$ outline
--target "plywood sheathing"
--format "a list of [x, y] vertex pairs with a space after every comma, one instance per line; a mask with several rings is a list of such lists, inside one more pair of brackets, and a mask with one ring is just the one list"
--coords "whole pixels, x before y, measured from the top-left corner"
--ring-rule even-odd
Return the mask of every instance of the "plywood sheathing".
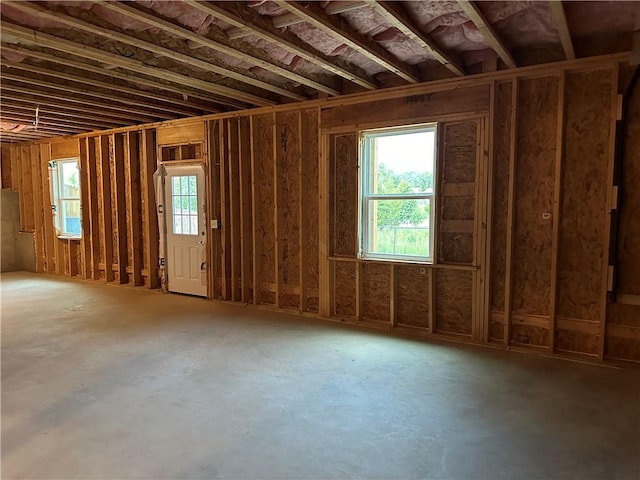
[[[607, 176], [610, 117], [602, 113], [611, 111], [612, 74], [610, 70], [594, 70], [596, 71], [567, 74], [565, 92], [565, 130], [560, 218], [560, 231], [558, 257], [557, 316], [591, 323], [596, 328], [590, 332], [573, 333], [557, 324], [555, 348], [593, 354], [597, 354], [602, 305], [605, 300], [601, 295], [601, 278], [607, 273], [603, 270], [608, 253], [603, 242], [606, 229], [607, 205], [603, 205], [609, 186], [603, 181]], [[584, 102], [585, 97], [589, 98], [590, 102]], [[585, 131], [592, 132], [585, 137]]]
[[[623, 175], [620, 187], [622, 207], [619, 213], [619, 238], [616, 246], [618, 254], [617, 289], [618, 297], [625, 295], [640, 296], [640, 217], [635, 206], [640, 205], [640, 191], [637, 187], [640, 183], [640, 94], [637, 86], [635, 93], [631, 98], [627, 112], [628, 118], [625, 139], [625, 155], [623, 159]], [[605, 355], [610, 358], [640, 361], [640, 305], [625, 304], [618, 302], [608, 302], [606, 320]], [[634, 67], [620, 68], [620, 77], [619, 92], [624, 92], [631, 77]]]
[[443, 156], [441, 160], [440, 198], [439, 202], [440, 218], [439, 224], [440, 228], [438, 254], [440, 263], [473, 264], [474, 237], [473, 226], [475, 203], [474, 192], [475, 188], [478, 133], [478, 122], [473, 122], [447, 123], [442, 125]]
[[268, 114], [253, 117], [253, 159], [255, 166], [255, 178], [260, 180], [256, 184], [256, 189], [254, 193], [256, 197], [255, 206], [256, 244], [257, 274], [258, 303], [276, 304], [275, 292], [264, 288], [263, 283], [276, 284], [275, 264], [276, 249], [275, 244], [274, 171], [274, 159], [273, 154], [275, 122], [274, 115]]
[[333, 201], [332, 210], [332, 220], [330, 228], [332, 239], [332, 255], [355, 257], [357, 253], [357, 196], [358, 174], [358, 142], [355, 134], [333, 135], [332, 153], [330, 157], [333, 164], [332, 188], [330, 193]]
[[[518, 102], [517, 156], [515, 181], [516, 195], [512, 277], [512, 314], [549, 316], [550, 296], [552, 229], [555, 219], [551, 218], [553, 204], [557, 109], [558, 101], [558, 76], [520, 81]], [[512, 328], [512, 340], [518, 343], [546, 346], [548, 331], [548, 327], [537, 326], [515, 323]]]

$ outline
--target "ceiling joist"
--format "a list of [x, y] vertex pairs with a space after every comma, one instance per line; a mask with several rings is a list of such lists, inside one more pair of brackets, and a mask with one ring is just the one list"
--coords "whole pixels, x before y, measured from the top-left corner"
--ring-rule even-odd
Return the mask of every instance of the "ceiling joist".
[[[26, 13], [59, 22], [76, 29], [97, 35], [151, 52], [158, 55], [166, 57], [181, 63], [242, 82], [280, 95], [298, 100], [305, 100], [306, 98], [289, 91], [254, 78], [179, 52], [112, 30], [89, 23], [59, 12], [49, 10], [27, 2], [10, 2], [11, 6]], [[228, 87], [218, 86], [223, 94], [235, 99], [263, 106], [275, 103], [263, 98]]]
[[[136, 95], [150, 98], [156, 100], [196, 109], [211, 113], [217, 113], [221, 110], [210, 106], [210, 99], [202, 94], [198, 94], [188, 89], [176, 87], [141, 77], [128, 74], [70, 59], [68, 56], [62, 57], [17, 46], [3, 43], [0, 48], [4, 51], [9, 51], [24, 56], [59, 64], [93, 73], [113, 79], [118, 79], [133, 84], [138, 84], [179, 95], [181, 99], [174, 98], [153, 92], [148, 92], [144, 90], [135, 90], [112, 83], [106, 83], [113, 89], [117, 89], [124, 92], [134, 90]], [[182, 99], [184, 97], [201, 100], [196, 104]], [[87, 83], [91, 80], [87, 77], [81, 77]]]
[[106, 122], [111, 125], [126, 126], [132, 123], [125, 118], [103, 110], [99, 110], [81, 107], [73, 105], [69, 105], [69, 102], [63, 101], [55, 101], [49, 98], [45, 95], [45, 99], [36, 99], [33, 95], [23, 96], [13, 93], [7, 92], [5, 87], [3, 87], [2, 100], [10, 100], [34, 106], [33, 108], [44, 106], [49, 107], [55, 111], [66, 112], [64, 113], [73, 112], [87, 114], [90, 119]]
[[422, 33], [401, 6], [392, 2], [368, 0], [366, 3], [372, 7], [381, 15], [394, 27], [401, 31], [405, 35], [427, 51], [439, 62], [456, 75], [463, 76], [465, 73], [462, 67], [452, 58], [446, 54], [426, 35]]
[[570, 60], [575, 58], [575, 54], [569, 28], [567, 22], [562, 2], [558, 0], [553, 0], [548, 3], [559, 35], [566, 58]]
[[457, 0], [460, 6], [482, 34], [486, 42], [493, 49], [508, 68], [516, 68], [516, 63], [506, 47], [486, 20], [473, 0]]
[[112, 104], [107, 104], [78, 96], [63, 95], [55, 94], [49, 91], [21, 87], [17, 85], [7, 83], [3, 81], [1, 87], [3, 91], [7, 91], [24, 94], [30, 96], [43, 97], [48, 100], [56, 100], [64, 102], [99, 108], [101, 112], [108, 112], [112, 115], [138, 122], [147, 122], [154, 121], [155, 115], [143, 110], [129, 108], [126, 106], [116, 106]]
[[298, 2], [292, 2], [281, 0], [274, 0], [276, 4], [301, 18], [307, 23], [333, 37], [338, 39], [360, 54], [399, 76], [410, 83], [416, 83], [420, 81], [418, 72], [416, 68], [397, 59], [377, 43], [353, 29], [342, 17], [327, 15], [318, 2], [311, 2], [305, 5]]
[[[332, 58], [315, 51], [307, 49], [291, 39], [286, 33], [275, 28], [269, 21], [260, 26], [254, 21], [249, 27], [247, 21], [216, 4], [194, 0], [184, 0], [185, 3], [199, 10], [234, 26], [238, 28], [249, 28], [254, 36], [275, 44], [328, 71], [370, 90], [375, 90], [378, 86], [365, 76], [342, 66]], [[256, 12], [247, 12], [254, 14]]]
[[[121, 2], [102, 2], [103, 6], [111, 10], [126, 16], [163, 30], [168, 33], [189, 40], [195, 44], [202, 47], [206, 47], [260, 67], [266, 70], [277, 74], [289, 80], [294, 81], [328, 94], [335, 95], [339, 95], [339, 91], [290, 70], [288, 70], [272, 62], [269, 62], [205, 37], [197, 34], [190, 30], [176, 25], [168, 21], [135, 8]], [[294, 96], [295, 99], [301, 99], [300, 97]]]
[[[55, 71], [25, 63], [12, 62], [1, 60], [1, 64], [13, 70], [21, 70], [30, 74], [36, 74], [49, 76], [61, 80], [88, 85], [118, 93], [125, 94], [121, 97], [101, 93], [94, 90], [83, 90], [80, 92], [109, 100], [115, 100], [129, 104], [144, 106], [154, 110], [159, 110], [185, 116], [195, 116], [198, 108], [195, 104], [189, 109], [175, 107], [171, 104], [167, 105], [158, 103], [162, 99], [154, 95], [143, 91], [99, 81], [90, 78], [73, 75], [59, 71]], [[135, 99], [135, 96], [147, 98], [153, 102], [146, 102]], [[56, 85], [53, 80], [48, 80], [48, 85], [56, 89]], [[23, 75], [22, 78], [26, 79], [30, 78]], [[6, 71], [4, 71], [2, 76], [6, 76]], [[60, 87], [66, 87], [64, 84]]]
[[114, 121], [102, 121], [94, 119], [88, 115], [84, 115], [76, 111], [71, 111], [59, 107], [53, 108], [37, 104], [35, 105], [19, 100], [12, 100], [9, 105], [5, 103], [2, 107], [2, 114], [6, 113], [24, 116], [30, 119], [31, 122], [35, 120], [36, 108], [40, 109], [37, 115], [73, 126], [78, 126], [82, 128], [89, 127], [97, 129], [101, 129], [110, 128]]
[[2, 33], [13, 36], [30, 45], [40, 46], [62, 51], [78, 56], [153, 77], [179, 84], [183, 84], [216, 95], [215, 102], [238, 108], [246, 108], [247, 103], [263, 106], [271, 106], [274, 102], [247, 94], [240, 95], [246, 100], [236, 100], [235, 95], [238, 91], [202, 80], [194, 78], [161, 68], [149, 66], [138, 60], [125, 57], [77, 43], [72, 41], [3, 21], [1, 23]]
[[[2, 78], [41, 87], [48, 89], [60, 90], [72, 94], [78, 94], [111, 102], [125, 103], [127, 112], [142, 114], [165, 119], [177, 118], [176, 114], [167, 109], [145, 102], [138, 101], [132, 98], [123, 98], [108, 94], [98, 92], [94, 90], [81, 89], [59, 84], [52, 80], [45, 81], [36, 79], [26, 76], [8, 72], [4, 69], [2, 73]], [[0, 64], [6, 67], [11, 67], [7, 62], [2, 61]], [[128, 106], [132, 105], [142, 107], [142, 109], [133, 109]], [[106, 103], [105, 106], [112, 106], [112, 103]], [[151, 110], [159, 110], [158, 112], [150, 111]], [[50, 72], [49, 75], [55, 75]]]

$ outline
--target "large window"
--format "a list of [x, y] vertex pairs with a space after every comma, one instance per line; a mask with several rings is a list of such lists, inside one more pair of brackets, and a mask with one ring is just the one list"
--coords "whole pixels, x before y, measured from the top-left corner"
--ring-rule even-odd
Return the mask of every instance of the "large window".
[[431, 262], [433, 257], [434, 189], [436, 146], [436, 124], [388, 129], [362, 131], [361, 153], [361, 257], [367, 258]]
[[52, 205], [54, 217], [54, 222], [59, 236], [80, 238], [82, 234], [81, 215], [80, 178], [77, 159], [72, 159], [59, 160], [50, 162], [51, 181], [52, 191]]

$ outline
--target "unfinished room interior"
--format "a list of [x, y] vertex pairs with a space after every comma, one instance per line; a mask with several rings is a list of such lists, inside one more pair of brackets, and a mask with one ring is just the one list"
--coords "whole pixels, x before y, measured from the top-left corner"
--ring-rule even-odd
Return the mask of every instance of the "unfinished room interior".
[[640, 1], [196, 1], [2, 1], [0, 37], [1, 243], [1, 475], [3, 479], [568, 479], [640, 479]]

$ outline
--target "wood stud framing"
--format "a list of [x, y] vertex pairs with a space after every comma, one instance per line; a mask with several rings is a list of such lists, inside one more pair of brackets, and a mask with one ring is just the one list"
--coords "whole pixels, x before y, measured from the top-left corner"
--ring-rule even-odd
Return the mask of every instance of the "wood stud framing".
[[549, 7], [559, 34], [566, 58], [569, 60], [576, 59], [572, 40], [569, 28], [567, 22], [562, 1], [556, 0], [551, 0], [549, 3]]
[[[362, 261], [357, 255], [357, 224], [350, 216], [336, 215], [335, 193], [338, 170], [336, 138], [342, 137], [342, 154], [353, 146], [359, 130], [370, 126], [362, 122], [322, 128], [330, 110], [345, 103], [311, 102], [302, 105], [213, 116], [201, 120], [208, 133], [203, 161], [208, 162], [208, 218], [221, 220], [222, 230], [211, 230], [209, 250], [209, 297], [238, 302], [252, 302], [264, 308], [296, 309], [300, 313], [373, 326], [480, 343], [491, 342], [490, 320], [503, 324], [503, 345], [516, 349], [533, 348], [514, 340], [513, 333], [526, 326], [548, 331], [547, 343], [540, 348], [556, 355], [582, 354], [581, 358], [605, 359], [605, 337], [636, 334], [615, 325], [605, 331], [607, 274], [604, 254], [598, 302], [598, 319], [563, 316], [557, 293], [566, 280], [559, 276], [563, 210], [563, 179], [572, 172], [564, 167], [568, 125], [565, 78], [578, 72], [599, 70], [611, 76], [610, 132], [604, 132], [608, 145], [607, 185], [611, 183], [617, 101], [618, 59], [607, 57], [598, 62], [567, 62], [547, 71], [520, 69], [509, 76], [500, 73], [462, 82], [455, 80], [422, 87], [430, 96], [418, 115], [402, 117], [399, 122], [408, 125], [436, 119], [444, 129], [476, 124], [474, 178], [442, 183], [436, 211], [444, 207], [443, 198], [473, 196], [473, 220], [442, 219], [436, 234], [456, 232], [473, 236], [472, 261], [455, 264], [437, 260], [430, 265]], [[152, 177], [156, 167], [157, 143], [154, 126], [147, 125], [83, 136], [67, 142], [78, 142], [83, 186], [83, 241], [58, 241], [51, 223], [47, 161], [69, 147], [53, 142], [11, 147], [12, 179], [24, 198], [35, 200], [21, 203], [22, 225], [35, 232], [39, 271], [157, 288], [157, 224]], [[521, 294], [520, 276], [514, 275], [516, 228], [528, 219], [518, 207], [522, 176], [522, 123], [532, 110], [522, 107], [528, 81], [547, 77], [559, 80], [557, 93], [553, 90], [554, 149], [550, 236], [549, 314], [513, 310], [514, 294]], [[493, 190], [496, 171], [493, 129], [499, 120], [508, 120], [508, 177], [506, 197], [504, 312], [491, 311], [490, 279], [497, 273], [491, 266], [495, 219]], [[347, 97], [346, 103], [390, 101], [389, 113], [401, 107], [408, 93], [417, 94], [414, 87], [390, 90], [382, 99], [379, 93]], [[581, 337], [598, 338], [596, 355], [579, 344], [565, 346], [572, 337], [557, 332], [578, 332]], [[496, 108], [499, 83], [510, 85], [511, 109], [500, 114]], [[607, 211], [597, 248], [608, 252], [608, 208], [612, 204], [610, 188], [603, 203]], [[442, 94], [453, 88], [457, 95], [442, 115], [429, 113]], [[335, 221], [348, 222], [343, 251], [335, 251]], [[468, 108], [464, 102], [464, 89], [479, 87], [480, 108]], [[436, 241], [436, 259], [448, 258], [442, 244]], [[187, 125], [168, 121], [163, 127], [179, 131]], [[626, 295], [620, 299], [637, 308], [635, 295]], [[406, 323], [407, 312], [420, 316], [415, 325]], [[457, 331], [451, 326], [462, 317], [468, 323]], [[467, 144], [459, 144], [452, 152], [466, 152]], [[357, 181], [348, 194], [356, 201]], [[317, 140], [317, 150], [309, 146], [311, 136]], [[453, 114], [458, 104], [468, 109]], [[318, 194], [310, 193], [317, 180]], [[318, 213], [309, 214], [315, 201]], [[441, 144], [440, 156], [449, 154]], [[313, 117], [319, 124], [308, 125]]]

